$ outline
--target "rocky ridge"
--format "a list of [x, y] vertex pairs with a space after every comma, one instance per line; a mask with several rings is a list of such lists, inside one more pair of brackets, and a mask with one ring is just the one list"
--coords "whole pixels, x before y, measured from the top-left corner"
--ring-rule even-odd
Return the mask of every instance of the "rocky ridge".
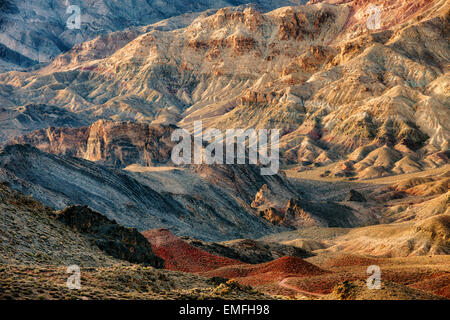
[[187, 237], [181, 237], [181, 239], [198, 248], [216, 255], [222, 256], [238, 260], [245, 263], [256, 264], [263, 263], [278, 259], [285, 256], [289, 256], [301, 258], [306, 258], [313, 255], [309, 252], [294, 246], [285, 245], [274, 242], [266, 242], [249, 239], [238, 239], [219, 243], [211, 242], [206, 242]]
[[87, 267], [100, 266], [106, 267], [121, 263], [120, 261], [102, 252], [95, 244], [91, 244], [84, 236], [72, 230], [52, 217], [55, 212], [33, 199], [10, 189], [4, 182], [0, 187], [0, 205], [2, 214], [0, 216], [2, 228], [0, 230], [0, 260], [0, 264], [33, 265], [64, 265], [68, 266], [74, 264]]
[[154, 254], [149, 243], [136, 229], [123, 227], [105, 217], [101, 214], [91, 210], [87, 206], [83, 207], [79, 206], [71, 206], [59, 212], [57, 212], [55, 216], [57, 220], [63, 223], [73, 230], [83, 235], [103, 251], [117, 259], [124, 260], [133, 263], [137, 263], [158, 268], [164, 268], [164, 260]]
[[[65, 1], [61, 0], [24, 2], [13, 0], [5, 0], [1, 2], [0, 12], [2, 16], [1, 25], [4, 31], [0, 37], [0, 43], [10, 51], [5, 57], [1, 57], [0, 69], [9, 70], [20, 69], [37, 62], [44, 63], [48, 62], [61, 53], [66, 51], [75, 45], [112, 32], [130, 29], [133, 33], [140, 26], [156, 24], [155, 28], [174, 28], [185, 25], [186, 21], [190, 21], [202, 11], [224, 7], [239, 6], [245, 6], [249, 1], [199, 1], [193, 2], [184, 0], [151, 2], [145, 0], [131, 1], [84, 1], [76, 4], [79, 9], [80, 19], [80, 27], [73, 26], [75, 10]], [[285, 5], [295, 5], [303, 2], [294, 0], [268, 1], [261, 1], [257, 0], [252, 3], [262, 10], [268, 10]]]
[[167, 172], [162, 171], [150, 172], [137, 172], [121, 170], [77, 158], [48, 154], [26, 145], [6, 146], [0, 153], [0, 180], [9, 182], [12, 188], [33, 196], [38, 200], [55, 209], [61, 210], [70, 205], [86, 205], [127, 227], [134, 227], [141, 231], [156, 227], [169, 228], [178, 235], [192, 236], [205, 240], [222, 240], [262, 235], [268, 232], [277, 232], [279, 228], [262, 219], [254, 213], [246, 200], [249, 196], [248, 191], [258, 186], [250, 185], [248, 181], [252, 181], [258, 184], [269, 183], [286, 183], [282, 178], [265, 178], [260, 175], [258, 167], [227, 166], [226, 171], [233, 176], [241, 176], [242, 182], [241, 188], [247, 192], [236, 193], [232, 185], [225, 188], [219, 187], [186, 169], [169, 168]]
[[42, 151], [54, 154], [76, 157], [121, 168], [134, 164], [145, 166], [151, 166], [155, 164], [163, 164], [170, 161], [171, 151], [175, 144], [171, 139], [171, 135], [176, 126], [154, 125], [142, 123], [118, 123], [100, 120], [90, 125], [76, 128], [52, 127], [35, 131], [27, 135], [11, 139], [7, 144], [28, 144], [37, 147]]

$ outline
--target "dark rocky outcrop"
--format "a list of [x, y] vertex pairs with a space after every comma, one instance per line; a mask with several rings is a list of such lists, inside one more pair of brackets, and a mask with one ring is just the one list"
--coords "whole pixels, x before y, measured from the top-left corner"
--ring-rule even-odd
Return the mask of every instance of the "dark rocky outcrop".
[[[3, 44], [0, 44], [0, 60], [23, 67], [29, 67], [36, 63], [36, 62], [29, 58], [24, 56], [16, 51], [12, 50]], [[0, 21], [0, 27], [2, 22], [3, 21]], [[0, 5], [1, 7], [1, 2]]]
[[11, 0], [0, 0], [0, 13], [9, 14], [16, 14], [18, 13], [18, 9], [14, 2]]
[[[53, 105], [33, 103], [29, 103], [18, 107], [10, 108], [6, 106], [0, 107], [1, 118], [0, 121], [2, 130], [0, 132], [0, 144], [5, 143], [9, 140], [20, 135], [27, 134], [32, 131], [43, 128], [55, 127], [74, 128], [84, 126], [90, 123], [90, 117], [84, 117], [67, 109], [59, 107]], [[0, 60], [1, 58], [1, 44], [0, 46]], [[47, 128], [42, 130], [46, 132]]]
[[[50, 268], [52, 266], [61, 266], [78, 265], [82, 267], [106, 267], [120, 264], [120, 261], [108, 255], [93, 244], [82, 234], [76, 232], [66, 225], [53, 218], [54, 211], [32, 198], [9, 188], [8, 183], [2, 182], [0, 188], [0, 265], [18, 265]], [[4, 291], [4, 287], [0, 286], [0, 296]], [[4, 271], [0, 271], [1, 276]]]
[[367, 201], [363, 195], [355, 190], [351, 189], [349, 192], [349, 193], [345, 199], [345, 201], [363, 202], [365, 202]]
[[56, 214], [56, 219], [67, 225], [75, 231], [82, 234], [90, 240], [103, 251], [116, 258], [134, 263], [140, 263], [152, 266], [158, 268], [164, 268], [164, 261], [153, 253], [150, 243], [135, 228], [126, 228], [107, 218], [99, 213], [92, 210], [85, 206], [71, 206]]
[[131, 164], [140, 164], [146, 166], [150, 166], [155, 163], [164, 163], [170, 160], [171, 151], [174, 145], [170, 138], [173, 131], [176, 127], [172, 125], [151, 125], [143, 123], [115, 122], [100, 120], [90, 125], [77, 128], [51, 128], [38, 130], [26, 135], [12, 139], [9, 144], [29, 144], [49, 153], [72, 156], [119, 167], [125, 167]]
[[275, 225], [280, 225], [285, 223], [286, 225], [286, 217], [282, 210], [277, 210], [276, 208], [270, 207], [260, 212], [260, 216], [267, 220], [271, 223]]

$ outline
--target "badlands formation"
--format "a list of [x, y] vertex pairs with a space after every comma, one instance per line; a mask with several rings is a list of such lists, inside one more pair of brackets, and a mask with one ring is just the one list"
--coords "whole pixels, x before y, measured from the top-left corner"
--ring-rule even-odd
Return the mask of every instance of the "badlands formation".
[[[261, 1], [249, 6], [245, 1], [175, 1], [169, 8], [166, 2], [135, 1], [136, 6], [124, 11], [121, 1], [95, 1], [96, 5], [83, 7], [87, 14], [82, 30], [66, 30], [57, 13], [65, 8], [60, 0], [32, 7], [10, 0], [0, 2], [1, 18], [0, 57], [0, 204], [2, 211], [0, 237], [0, 298], [99, 299], [116, 298], [179, 299], [200, 298], [251, 299], [286, 298], [317, 299], [450, 299], [449, 122], [450, 118], [449, 79], [449, 2], [444, 0], [397, 1], [367, 0]], [[202, 121], [203, 129], [280, 129], [280, 172], [264, 177], [256, 165], [186, 164], [178, 167], [171, 161], [172, 133], [180, 127], [192, 133], [194, 121]], [[76, 294], [64, 289], [64, 267], [68, 262], [81, 265], [90, 284]], [[12, 31], [34, 11], [39, 13], [35, 20], [58, 26], [53, 36], [45, 32], [45, 24], [39, 24], [20, 42]], [[382, 271], [382, 289], [371, 291], [365, 285], [367, 266], [378, 265]], [[369, 28], [370, 8], [375, 4], [380, 10], [380, 28]], [[53, 6], [54, 17], [40, 16], [46, 6]]]

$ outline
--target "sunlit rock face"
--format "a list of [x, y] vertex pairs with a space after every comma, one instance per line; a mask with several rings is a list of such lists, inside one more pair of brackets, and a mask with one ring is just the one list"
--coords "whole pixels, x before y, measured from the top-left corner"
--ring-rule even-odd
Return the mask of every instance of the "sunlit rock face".
[[[322, 176], [328, 178], [370, 179], [440, 167], [448, 163], [448, 69], [447, 62], [448, 42], [444, 35], [448, 22], [448, 3], [438, 0], [421, 2], [412, 6], [402, 1], [391, 4], [380, 2], [382, 22], [379, 31], [366, 28], [369, 2], [319, 3], [293, 7], [284, 7], [265, 13], [253, 8], [224, 8], [195, 17], [183, 26], [171, 29], [150, 27], [114, 32], [77, 45], [42, 68], [27, 72], [11, 72], [0, 74], [1, 122], [6, 125], [0, 139], [12, 143], [31, 144], [42, 151], [62, 156], [77, 157], [122, 169], [132, 165], [147, 167], [169, 163], [170, 151], [173, 145], [169, 138], [176, 125], [191, 131], [193, 121], [202, 120], [204, 128], [228, 129], [232, 128], [281, 129], [280, 153], [282, 165], [301, 170], [329, 166]], [[313, 206], [298, 199], [298, 195], [287, 187], [278, 187], [255, 175], [254, 168], [207, 166], [194, 167], [181, 178], [170, 172], [168, 181], [177, 181], [177, 187], [171, 186], [169, 191], [174, 194], [182, 193], [182, 207], [204, 206], [207, 213], [212, 207], [202, 196], [200, 201], [191, 195], [193, 190], [180, 183], [194, 177], [206, 180], [208, 187], [218, 185], [228, 189], [227, 200], [238, 192], [241, 204], [235, 206], [257, 217], [259, 222], [284, 227], [307, 225], [331, 226], [354, 225], [356, 221], [349, 209], [319, 205]], [[330, 222], [326, 210], [344, 212], [343, 221]], [[225, 207], [221, 207], [220, 217], [226, 215]], [[167, 186], [167, 181], [161, 181], [158, 187]], [[19, 136], [37, 129], [41, 129], [25, 136]]]
[[211, 14], [219, 8], [234, 6], [245, 6], [250, 2], [261, 10], [266, 11], [283, 6], [301, 4], [305, 2], [301, 0], [253, 1], [242, 0], [234, 1], [192, 1], [182, 0], [172, 1], [122, 0], [103, 1], [87, 0], [71, 2], [64, 0], [54, 0], [50, 1], [36, 0], [31, 1], [1, 0], [0, 5], [0, 12], [1, 16], [0, 25], [2, 29], [0, 36], [0, 44], [5, 45], [6, 52], [0, 51], [0, 71], [6, 71], [24, 68], [36, 63], [47, 63], [61, 53], [66, 51], [75, 45], [111, 32], [155, 24], [155, 28], [164, 29], [171, 29], [186, 26], [202, 12], [206, 10], [212, 10]]

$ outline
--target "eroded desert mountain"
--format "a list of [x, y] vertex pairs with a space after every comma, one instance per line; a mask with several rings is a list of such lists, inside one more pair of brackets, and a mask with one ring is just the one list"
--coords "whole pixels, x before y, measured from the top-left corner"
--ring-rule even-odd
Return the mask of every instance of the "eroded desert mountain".
[[[226, 1], [81, 1], [81, 29], [67, 29], [66, 1], [24, 1], [0, 0], [0, 183], [0, 297], [36, 297], [39, 292], [52, 299], [71, 297], [64, 286], [61, 264], [79, 263], [89, 284], [74, 296], [81, 299], [141, 298], [158, 299], [268, 299], [281, 298], [322, 299], [450, 299], [450, 172], [449, 24], [450, 4], [444, 0], [397, 1], [339, 0]], [[251, 141], [241, 164], [233, 152], [230, 163], [205, 163], [208, 140], [196, 141], [211, 129], [224, 133], [233, 129], [279, 132], [279, 159], [279, 170], [270, 175], [262, 174], [263, 162], [250, 163]], [[172, 155], [178, 141], [172, 137], [184, 129], [192, 162], [178, 163]], [[372, 291], [366, 284], [368, 266], [382, 269], [382, 287]]]

